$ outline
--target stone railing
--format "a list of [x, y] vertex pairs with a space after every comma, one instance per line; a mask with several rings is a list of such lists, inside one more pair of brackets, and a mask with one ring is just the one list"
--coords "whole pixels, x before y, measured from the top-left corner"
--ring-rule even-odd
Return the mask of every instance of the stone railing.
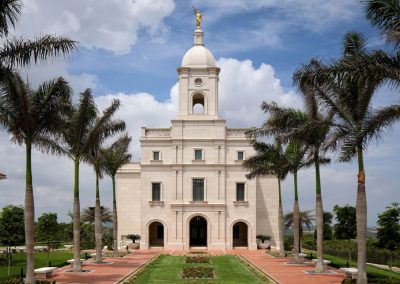
[[145, 137], [167, 137], [171, 136], [171, 129], [169, 128], [143, 128], [142, 131], [142, 136]]
[[245, 138], [245, 132], [249, 129], [245, 128], [227, 128], [226, 132], [226, 136], [229, 137], [236, 137]]

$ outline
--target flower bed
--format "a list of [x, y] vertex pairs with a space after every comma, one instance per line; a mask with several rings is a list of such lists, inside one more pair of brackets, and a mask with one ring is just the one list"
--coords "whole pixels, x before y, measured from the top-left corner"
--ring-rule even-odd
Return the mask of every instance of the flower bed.
[[189, 251], [189, 252], [185, 254], [187, 255], [208, 255], [208, 253], [203, 251]]
[[210, 262], [210, 258], [207, 256], [197, 256], [193, 257], [187, 256], [186, 259], [186, 263], [208, 263]]
[[193, 279], [194, 278], [215, 278], [215, 275], [214, 270], [212, 267], [200, 266], [196, 266], [192, 267], [187, 267], [183, 268], [182, 274], [182, 278], [186, 279], [189, 278]]

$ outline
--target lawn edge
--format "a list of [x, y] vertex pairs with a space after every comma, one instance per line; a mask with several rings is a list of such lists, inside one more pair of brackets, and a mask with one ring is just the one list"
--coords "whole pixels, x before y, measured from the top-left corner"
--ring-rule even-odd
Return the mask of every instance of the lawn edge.
[[125, 281], [129, 279], [133, 276], [141, 271], [147, 266], [153, 262], [157, 259], [158, 259], [161, 254], [157, 254], [152, 257], [147, 261], [139, 266], [133, 271], [125, 276], [121, 278], [115, 282], [114, 283], [114, 284], [125, 283]]
[[251, 262], [244, 257], [240, 255], [236, 255], [238, 258], [247, 264], [258, 272], [264, 275], [271, 281], [276, 284], [280, 284], [280, 282], [272, 276], [268, 274], [256, 265]]

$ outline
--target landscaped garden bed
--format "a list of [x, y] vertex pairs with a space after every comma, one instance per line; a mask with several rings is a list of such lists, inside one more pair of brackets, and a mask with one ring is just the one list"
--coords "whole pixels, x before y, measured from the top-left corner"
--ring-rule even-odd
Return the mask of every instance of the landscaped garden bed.
[[209, 263], [210, 261], [210, 257], [206, 256], [197, 256], [193, 257], [187, 256], [186, 259], [186, 263]]
[[201, 278], [209, 278], [207, 279], [215, 278], [215, 273], [213, 268], [212, 267], [204, 266], [194, 266], [190, 267], [187, 267], [183, 268], [182, 274], [182, 278], [185, 279], [189, 278], [191, 279], [196, 278], [194, 279]]

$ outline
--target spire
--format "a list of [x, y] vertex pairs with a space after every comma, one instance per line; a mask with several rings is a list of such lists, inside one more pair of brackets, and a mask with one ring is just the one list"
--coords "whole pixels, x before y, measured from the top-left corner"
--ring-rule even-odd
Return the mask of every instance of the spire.
[[199, 28], [197, 28], [194, 33], [194, 46], [199, 45], [204, 46], [203, 39], [203, 31]]

